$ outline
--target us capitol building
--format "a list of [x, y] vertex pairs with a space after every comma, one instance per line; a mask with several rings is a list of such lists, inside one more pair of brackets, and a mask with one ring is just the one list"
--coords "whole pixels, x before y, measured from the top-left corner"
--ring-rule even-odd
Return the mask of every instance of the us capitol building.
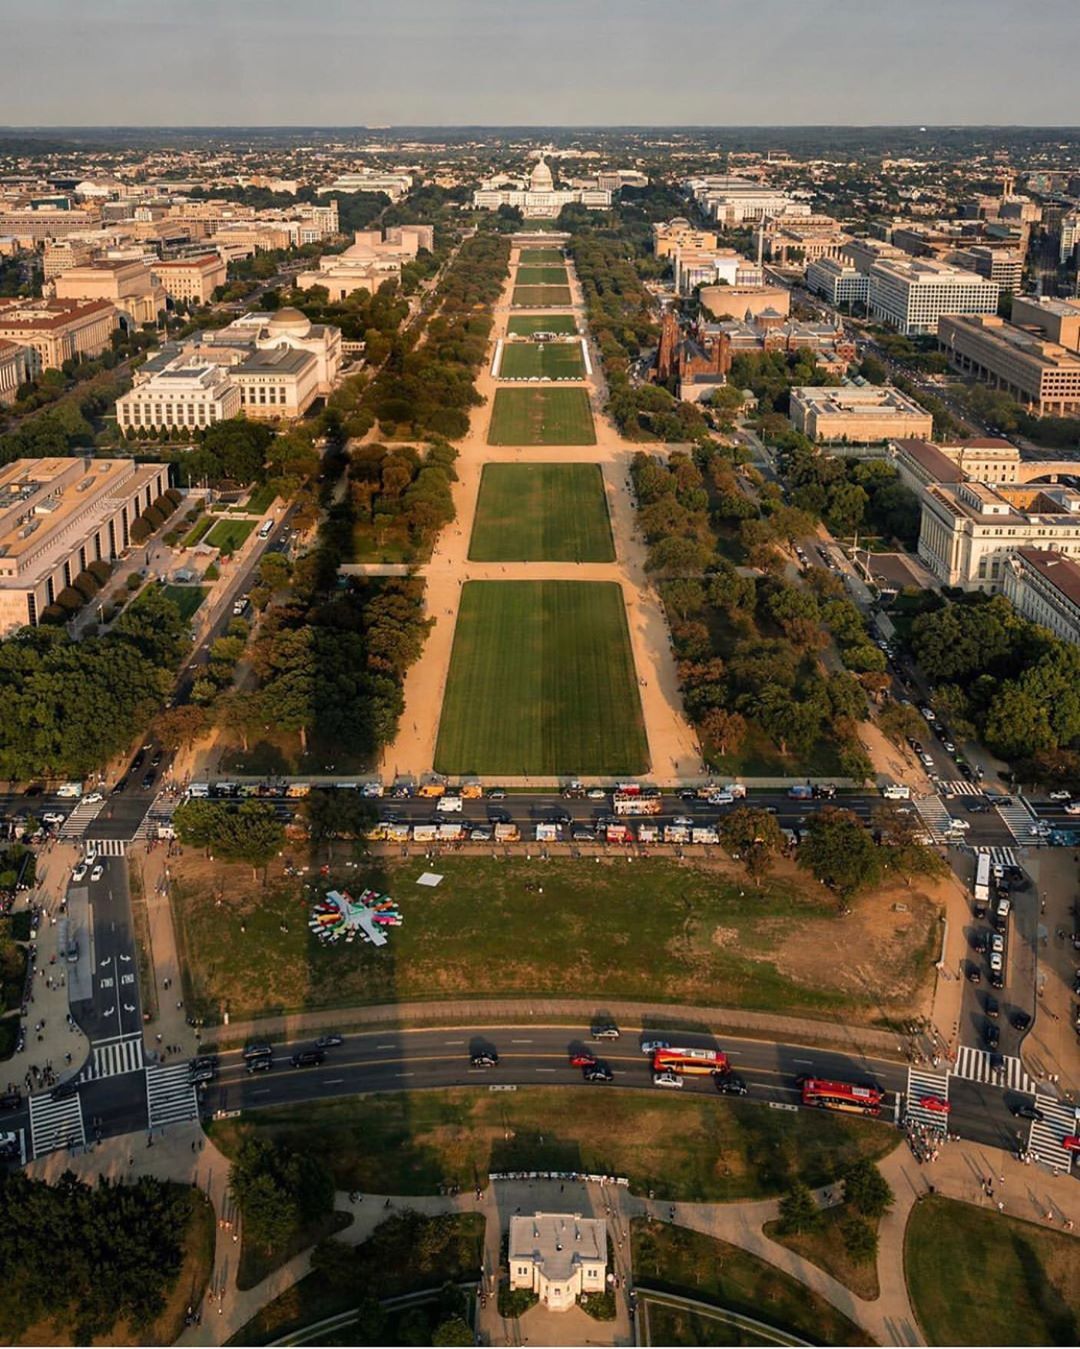
[[595, 184], [576, 188], [556, 189], [552, 172], [542, 155], [528, 178], [513, 178], [502, 175], [490, 180], [473, 194], [473, 206], [478, 209], [496, 210], [502, 206], [519, 207], [525, 217], [537, 219], [555, 219], [567, 204], [579, 204], [589, 209], [606, 210], [612, 205], [612, 190]]

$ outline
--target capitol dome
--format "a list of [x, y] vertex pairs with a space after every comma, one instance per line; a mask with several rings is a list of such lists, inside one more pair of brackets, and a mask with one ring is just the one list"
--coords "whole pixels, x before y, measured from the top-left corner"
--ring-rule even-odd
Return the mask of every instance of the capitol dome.
[[311, 323], [303, 313], [294, 307], [285, 307], [275, 312], [268, 323], [268, 328], [271, 335], [287, 335], [299, 337], [307, 336], [310, 331]]
[[530, 174], [530, 191], [552, 191], [554, 186], [551, 170], [542, 156]]

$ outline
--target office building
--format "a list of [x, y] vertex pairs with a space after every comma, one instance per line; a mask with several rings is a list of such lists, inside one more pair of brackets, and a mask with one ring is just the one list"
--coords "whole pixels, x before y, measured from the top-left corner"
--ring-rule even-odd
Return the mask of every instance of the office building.
[[1012, 294], [1020, 289], [1023, 277], [1024, 261], [1019, 251], [1005, 248], [994, 248], [984, 245], [973, 245], [965, 249], [952, 253], [949, 259], [956, 266], [969, 270], [998, 285], [1001, 292]]
[[786, 217], [792, 221], [801, 217], [809, 217], [812, 213], [809, 204], [796, 202], [787, 192], [747, 179], [728, 175], [706, 175], [687, 179], [682, 186], [693, 195], [705, 212], [723, 228], [739, 227], [747, 222], [756, 222], [765, 217]]
[[794, 427], [812, 440], [822, 442], [874, 443], [908, 437], [929, 437], [932, 433], [933, 420], [931, 414], [898, 390], [888, 386], [848, 385], [837, 387], [813, 386], [795, 387], [790, 392], [790, 419]]
[[20, 386], [33, 380], [40, 372], [41, 367], [38, 353], [31, 347], [0, 339], [0, 405], [9, 404], [15, 401], [17, 392]]
[[212, 298], [215, 289], [227, 282], [227, 264], [216, 251], [191, 257], [153, 263], [153, 275], [169, 299], [197, 305], [207, 304]]
[[1075, 555], [1080, 553], [1080, 492], [1064, 486], [992, 486], [970, 481], [955, 484], [936, 484], [922, 492], [922, 514], [918, 554], [944, 585], [997, 594], [1003, 590], [1008, 562], [1021, 547], [1034, 547]]
[[1080, 409], [1080, 355], [1039, 337], [994, 315], [961, 316], [944, 314], [938, 323], [938, 343], [955, 368], [1006, 392], [1036, 415], [1068, 416]]
[[1075, 352], [1080, 352], [1080, 299], [1059, 299], [1029, 296], [1015, 296], [1012, 303], [1011, 321], [1014, 325], [1035, 330], [1049, 341]]
[[1003, 592], [1023, 617], [1048, 629], [1064, 641], [1080, 645], [1080, 565], [1075, 559], [1053, 550], [1035, 547], [1020, 547], [1009, 559], [1003, 573]]
[[848, 241], [841, 250], [840, 260], [849, 262], [861, 273], [868, 277], [871, 269], [875, 263], [889, 258], [904, 259], [905, 253], [891, 244], [875, 238], [856, 238]]
[[805, 218], [789, 221], [783, 217], [763, 223], [762, 228], [764, 254], [772, 261], [782, 266], [789, 265], [808, 264], [823, 258], [840, 258], [843, 248], [850, 240], [850, 235], [841, 230], [838, 222], [830, 216], [811, 215]]
[[949, 443], [933, 444], [926, 440], [901, 438], [889, 444], [890, 458], [897, 468], [902, 482], [918, 494], [925, 488], [937, 483], [955, 484], [969, 480], [995, 485], [1013, 485], [1022, 483], [1027, 475], [1041, 476], [1057, 467], [1049, 461], [1024, 463], [1018, 449], [1007, 440], [994, 438], [972, 438]]
[[0, 338], [35, 349], [42, 369], [58, 368], [67, 360], [82, 357], [95, 357], [110, 346], [112, 333], [119, 327], [119, 313], [108, 300], [80, 301], [24, 299], [0, 300]]
[[155, 279], [147, 263], [141, 260], [108, 259], [98, 258], [84, 265], [73, 267], [59, 273], [50, 284], [57, 300], [106, 300], [126, 315], [133, 325], [156, 324], [166, 307], [166, 292]]
[[764, 281], [763, 269], [732, 249], [720, 249], [702, 250], [677, 247], [672, 255], [676, 290], [679, 295], [688, 296], [699, 286], [713, 287], [722, 283], [735, 288], [759, 287]]
[[995, 314], [998, 301], [998, 285], [976, 274], [939, 261], [927, 259], [884, 259], [874, 263], [869, 272], [868, 310], [871, 316], [907, 335], [935, 334], [941, 314]]
[[113, 561], [130, 547], [130, 526], [168, 487], [168, 466], [159, 464], [139, 466], [130, 460], [63, 458], [19, 459], [0, 469], [0, 637], [23, 625], [36, 625], [47, 606], [94, 560]]
[[833, 306], [860, 304], [865, 306], [868, 297], [869, 277], [849, 262], [844, 261], [841, 257], [831, 256], [811, 262], [807, 267], [806, 284], [811, 291], [823, 297]]
[[601, 1294], [606, 1290], [607, 1253], [607, 1224], [601, 1219], [584, 1218], [579, 1215], [536, 1212], [533, 1216], [515, 1215], [510, 1218], [508, 1250], [510, 1288], [534, 1291], [543, 1307], [553, 1310], [568, 1310], [582, 1294]]
[[100, 225], [100, 215], [96, 209], [56, 209], [15, 206], [8, 207], [0, 206], [0, 234], [8, 234], [33, 241], [34, 245], [43, 243], [47, 239], [96, 228]]
[[43, 257], [43, 279], [47, 282], [53, 279], [62, 272], [88, 264], [104, 248], [104, 241], [98, 245], [71, 236], [57, 239], [47, 239], [44, 244]]
[[654, 223], [652, 229], [654, 252], [658, 258], [672, 257], [678, 249], [683, 248], [695, 250], [715, 250], [718, 246], [718, 239], [715, 232], [695, 229], [686, 218], [676, 217], [669, 221]]
[[1059, 263], [1064, 266], [1071, 262], [1078, 243], [1080, 243], [1080, 210], [1072, 210], [1062, 216], [1059, 229]]

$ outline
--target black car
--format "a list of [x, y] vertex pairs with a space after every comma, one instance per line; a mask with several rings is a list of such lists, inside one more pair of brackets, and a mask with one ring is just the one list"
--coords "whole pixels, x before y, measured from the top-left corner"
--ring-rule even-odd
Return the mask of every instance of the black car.
[[131, 762], [130, 771], [137, 771], [142, 765], [145, 759], [145, 749], [140, 749], [136, 753]]
[[344, 1042], [344, 1037], [337, 1033], [330, 1033], [320, 1037], [316, 1041], [316, 1048], [321, 1049], [325, 1049], [342, 1045]]
[[996, 1049], [1000, 1040], [1000, 1036], [998, 1028], [992, 1021], [986, 1021], [983, 1027], [983, 1039], [988, 1048]]
[[52, 1089], [50, 1095], [52, 1100], [56, 1101], [68, 1098], [77, 1094], [79, 1090], [79, 1083], [76, 1077], [72, 1077], [60, 1083]]
[[156, 778], [156, 771], [151, 768], [144, 776], [142, 780], [142, 790], [149, 790], [153, 785]]
[[999, 1018], [1000, 1006], [998, 1000], [992, 995], [988, 993], [984, 999], [984, 1011], [987, 1017], [995, 1019]]
[[986, 903], [976, 899], [973, 904], [973, 914], [975, 918], [982, 919], [986, 917], [987, 911], [987, 907]]
[[1032, 1023], [1032, 1017], [1024, 1011], [1015, 1011], [1011, 1018], [1011, 1023], [1016, 1030], [1023, 1032], [1027, 1030]]
[[298, 1051], [291, 1056], [291, 1065], [297, 1068], [301, 1067], [320, 1066], [325, 1063], [326, 1056], [322, 1049], [315, 1048]]
[[0, 1111], [14, 1111], [20, 1109], [22, 1104], [22, 1094], [17, 1090], [13, 1089], [0, 1095]]
[[494, 823], [508, 824], [512, 822], [512, 817], [509, 811], [503, 809], [489, 808], [488, 812], [488, 819]]
[[965, 801], [965, 809], [971, 813], [987, 813], [991, 810], [988, 802], [973, 798]]
[[124, 792], [128, 784], [128, 779], [126, 775], [117, 781], [112, 790], [114, 794], [118, 794]]
[[272, 1046], [267, 1042], [257, 1042], [248, 1042], [245, 1046], [243, 1052], [243, 1058], [246, 1060], [251, 1060], [263, 1057], [271, 1056], [273, 1052]]
[[582, 1069], [584, 1080], [591, 1082], [611, 1082], [614, 1078], [613, 1070], [603, 1061], [599, 1061], [593, 1065]]
[[1002, 971], [990, 971], [989, 981], [992, 987], [999, 990], [1004, 988], [1004, 977]]
[[493, 1067], [498, 1065], [499, 1059], [497, 1052], [484, 1050], [476, 1052], [470, 1055], [470, 1063], [473, 1068]]
[[970, 961], [967, 966], [966, 975], [968, 981], [974, 984], [980, 984], [982, 976], [979, 966]]
[[568, 812], [560, 810], [554, 810], [547, 813], [546, 818], [547, 822], [566, 826], [571, 824], [573, 818]]
[[832, 784], [817, 784], [812, 787], [812, 796], [816, 799], [821, 799], [830, 800], [835, 798], [837, 790], [836, 786]]
[[150, 761], [152, 766], [156, 768], [160, 765], [164, 757], [164, 749], [159, 747], [155, 751]]
[[1013, 1115], [1019, 1118], [1027, 1119], [1036, 1122], [1040, 1122], [1044, 1120], [1044, 1112], [1032, 1103], [1028, 1102], [1022, 1102], [1019, 1104], [1011, 1107]]
[[971, 943], [972, 949], [979, 953], [985, 953], [989, 948], [989, 933], [984, 929], [978, 929], [972, 934]]
[[717, 1091], [722, 1094], [742, 1096], [747, 1094], [748, 1088], [743, 1078], [735, 1073], [730, 1072], [714, 1075], [714, 1084]]
[[247, 1072], [250, 1074], [272, 1070], [273, 1064], [273, 1058], [271, 1054], [250, 1059], [247, 1063]]
[[961, 774], [966, 780], [971, 781], [974, 775], [971, 767], [965, 762], [958, 762], [957, 767]]

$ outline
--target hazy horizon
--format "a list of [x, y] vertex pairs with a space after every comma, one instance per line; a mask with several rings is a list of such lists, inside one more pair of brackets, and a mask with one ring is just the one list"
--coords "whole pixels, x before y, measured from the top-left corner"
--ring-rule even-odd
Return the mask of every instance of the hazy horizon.
[[1080, 39], [1080, 9], [1075, 0], [1044, 0], [1034, 8], [1006, 0], [957, 0], [945, 10], [934, 0], [910, 0], [896, 7], [874, 0], [759, 0], [751, 10], [720, 0], [682, 0], [677, 10], [645, 0], [403, 0], [388, 9], [380, 0], [326, 0], [307, 12], [284, 0], [190, 0], [182, 7], [137, 0], [42, 0], [6, 22], [4, 124], [14, 129], [180, 127], [520, 128], [543, 127], [1062, 127]]

